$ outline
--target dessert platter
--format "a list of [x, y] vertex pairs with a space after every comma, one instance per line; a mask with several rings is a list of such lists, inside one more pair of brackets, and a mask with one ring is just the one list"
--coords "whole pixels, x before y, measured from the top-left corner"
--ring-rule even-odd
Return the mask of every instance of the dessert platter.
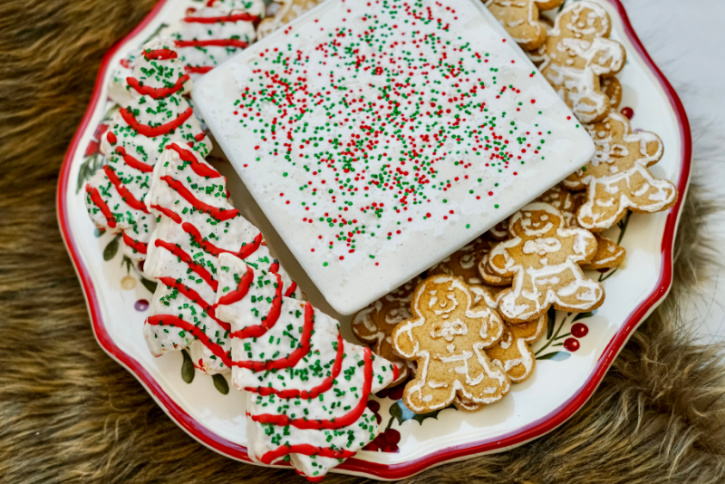
[[134, 375], [173, 420], [199, 442], [228, 457], [257, 465], [288, 467], [315, 482], [331, 471], [385, 479], [400, 479], [446, 462], [512, 448], [552, 431], [578, 411], [591, 396], [628, 338], [665, 297], [671, 286], [673, 240], [689, 180], [692, 147], [688, 122], [679, 98], [639, 42], [618, 0], [369, 0], [279, 0], [162, 0], [134, 31], [106, 55], [93, 97], [61, 168], [57, 205], [60, 228], [84, 290], [95, 335], [103, 349]]

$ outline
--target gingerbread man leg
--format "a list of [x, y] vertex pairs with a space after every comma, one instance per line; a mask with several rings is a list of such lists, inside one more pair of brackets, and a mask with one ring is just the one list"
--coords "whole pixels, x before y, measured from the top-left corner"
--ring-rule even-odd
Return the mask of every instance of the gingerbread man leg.
[[522, 271], [517, 274], [514, 280], [514, 287], [503, 291], [500, 296], [499, 311], [504, 318], [510, 322], [526, 322], [537, 318], [547, 310], [546, 305], [546, 292], [542, 292], [535, 283], [530, 273]]
[[[580, 269], [575, 263], [566, 262], [562, 270], [555, 274], [548, 274], [542, 278], [535, 280], [536, 285], [542, 293], [547, 294], [547, 302], [552, 302], [557, 309], [567, 311], [588, 311], [596, 308], [603, 302], [604, 292], [598, 283], [584, 277]], [[560, 285], [564, 281], [568, 283], [564, 286]]]
[[461, 387], [459, 393], [461, 401], [479, 404], [488, 404], [496, 402], [505, 396], [508, 392], [510, 384], [502, 368], [491, 363], [481, 350], [477, 350], [455, 371], [462, 373], [461, 377], [458, 381]]
[[428, 357], [423, 361], [419, 361], [418, 370], [415, 378], [406, 386], [404, 394], [404, 400], [407, 406], [415, 412], [420, 412], [424, 409], [437, 410], [450, 405], [456, 393], [449, 387], [455, 383], [447, 380], [450, 368], [447, 364]]

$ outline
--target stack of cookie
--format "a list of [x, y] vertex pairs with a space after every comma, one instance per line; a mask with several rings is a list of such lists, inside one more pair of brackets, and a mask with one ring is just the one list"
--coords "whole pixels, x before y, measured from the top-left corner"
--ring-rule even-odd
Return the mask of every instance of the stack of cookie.
[[576, 313], [592, 311], [605, 302], [603, 285], [584, 274], [584, 270], [608, 270], [619, 266], [625, 260], [626, 249], [601, 234], [630, 213], [654, 213], [669, 209], [677, 201], [677, 190], [671, 182], [657, 178], [647, 169], [663, 156], [663, 143], [656, 134], [639, 130], [633, 132], [629, 122], [630, 112], [618, 113], [623, 88], [615, 76], [625, 66], [626, 52], [622, 44], [609, 38], [612, 20], [601, 5], [583, 0], [562, 8], [551, 26], [539, 11], [561, 7], [565, 0], [489, 0], [486, 5], [536, 64], [594, 139], [597, 153], [589, 163], [530, 204], [424, 274], [358, 313], [353, 322], [353, 332], [376, 352], [399, 366], [399, 378], [393, 384], [408, 380], [403, 396], [406, 406], [416, 413], [427, 413], [453, 404], [461, 410], [477, 410], [506, 396], [511, 385], [526, 380], [534, 372], [535, 360], [532, 345], [543, 335], [549, 308]]

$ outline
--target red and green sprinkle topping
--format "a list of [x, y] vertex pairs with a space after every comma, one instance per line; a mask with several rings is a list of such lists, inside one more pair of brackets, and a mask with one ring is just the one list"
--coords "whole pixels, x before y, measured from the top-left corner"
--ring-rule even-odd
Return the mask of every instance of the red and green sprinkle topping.
[[[259, 173], [265, 163], [275, 161], [274, 177], [282, 177], [284, 189], [269, 193], [278, 200], [264, 202], [281, 204], [296, 223], [314, 229], [315, 239], [306, 250], [328, 252], [324, 266], [358, 252], [374, 259], [378, 250], [432, 224], [466, 223], [463, 205], [470, 211], [493, 211], [499, 208], [492, 200], [501, 182], [516, 176], [531, 159], [543, 159], [538, 155], [551, 132], [538, 130], [537, 117], [541, 116], [536, 99], [522, 94], [510, 66], [518, 62], [496, 46], [473, 45], [460, 35], [467, 22], [442, 1], [378, 0], [343, 2], [341, 22], [314, 21], [284, 30], [284, 41], [263, 49], [249, 62], [250, 73], [233, 108], [234, 115], [255, 140], [244, 168]], [[526, 125], [518, 122], [525, 115]]]

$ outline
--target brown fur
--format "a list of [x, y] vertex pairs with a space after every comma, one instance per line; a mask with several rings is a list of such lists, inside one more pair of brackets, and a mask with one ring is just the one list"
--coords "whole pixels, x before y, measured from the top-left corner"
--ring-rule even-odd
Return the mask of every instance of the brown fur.
[[[0, 224], [0, 340], [0, 481], [9, 483], [124, 482], [303, 482], [288, 471], [266, 470], [225, 459], [197, 443], [171, 422], [131, 375], [106, 356], [93, 339], [81, 290], [56, 228], [54, 199], [57, 176], [63, 155], [85, 109], [103, 53], [134, 26], [151, 7], [152, 0], [84, 1], [6, 0], [0, 3]], [[710, 209], [693, 189], [680, 231], [675, 289], [667, 304], [633, 336], [591, 401], [572, 420], [552, 434], [513, 451], [440, 467], [413, 478], [410, 482], [461, 482], [547, 483], [578, 482], [604, 483], [721, 482], [725, 479], [725, 369], [715, 348], [694, 346], [676, 313], [677, 301], [705, 274], [700, 217]], [[332, 476], [325, 482], [353, 482], [355, 478]]]

